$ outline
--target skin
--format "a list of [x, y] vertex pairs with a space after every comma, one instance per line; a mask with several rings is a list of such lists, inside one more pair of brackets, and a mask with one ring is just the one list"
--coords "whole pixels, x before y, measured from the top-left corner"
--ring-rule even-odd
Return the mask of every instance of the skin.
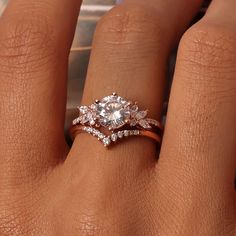
[[165, 83], [165, 75], [168, 57], [172, 49], [180, 39], [177, 61], [170, 99], [165, 132], [158, 162], [155, 144], [149, 140], [140, 138], [129, 139], [121, 145], [117, 145], [108, 151], [92, 137], [84, 134], [77, 137], [70, 151], [67, 146], [63, 134], [66, 98], [67, 68], [68, 57], [81, 2], [77, 0], [12, 0], [0, 20], [0, 131], [0, 236], [39, 235], [124, 236], [169, 236], [206, 236], [236, 236], [236, 197], [234, 187], [234, 181], [236, 169], [236, 111], [235, 107], [236, 99], [236, 29], [235, 0], [213, 0], [204, 18], [184, 33], [203, 1], [197, 0], [144, 0], [127, 0], [106, 14], [99, 23], [96, 30], [91, 58], [82, 104], [90, 104], [95, 98], [100, 98], [115, 91], [130, 100], [139, 101], [140, 107], [148, 107], [151, 117], [160, 119]]

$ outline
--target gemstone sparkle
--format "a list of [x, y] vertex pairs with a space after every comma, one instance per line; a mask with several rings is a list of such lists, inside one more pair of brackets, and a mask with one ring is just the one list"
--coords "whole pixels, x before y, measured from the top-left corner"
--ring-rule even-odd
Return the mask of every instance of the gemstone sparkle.
[[102, 140], [102, 141], [104, 145], [105, 146], [109, 146], [111, 143], [111, 139], [108, 137], [107, 137]]
[[112, 130], [117, 129], [125, 125], [127, 120], [129, 120], [130, 116], [129, 103], [121, 97], [116, 95], [112, 95], [104, 98], [97, 104], [96, 110], [97, 114], [99, 117], [99, 123], [103, 126], [108, 128]]

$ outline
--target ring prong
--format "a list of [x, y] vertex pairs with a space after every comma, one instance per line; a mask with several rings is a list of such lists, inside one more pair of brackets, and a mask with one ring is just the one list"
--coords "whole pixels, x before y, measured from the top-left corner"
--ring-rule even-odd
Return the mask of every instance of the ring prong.
[[115, 96], [118, 94], [115, 92], [113, 92], [112, 95]]
[[95, 103], [98, 104], [99, 102], [98, 98], [97, 100], [96, 98]]

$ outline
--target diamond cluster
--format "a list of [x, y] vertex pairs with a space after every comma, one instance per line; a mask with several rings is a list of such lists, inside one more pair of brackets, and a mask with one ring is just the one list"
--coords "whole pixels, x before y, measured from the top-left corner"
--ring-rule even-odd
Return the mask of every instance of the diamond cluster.
[[153, 125], [158, 127], [158, 122], [152, 119], [146, 118], [148, 111], [144, 110], [139, 111], [137, 104], [133, 104], [127, 101], [123, 98], [115, 94], [105, 97], [100, 101], [98, 101], [90, 106], [83, 106], [79, 107], [80, 113], [79, 117], [73, 121], [73, 125], [79, 124], [86, 125], [94, 126], [96, 124], [97, 127], [102, 126], [107, 128], [110, 130], [114, 130], [118, 129], [127, 124], [128, 124], [132, 127], [138, 126], [145, 129], [151, 129]]

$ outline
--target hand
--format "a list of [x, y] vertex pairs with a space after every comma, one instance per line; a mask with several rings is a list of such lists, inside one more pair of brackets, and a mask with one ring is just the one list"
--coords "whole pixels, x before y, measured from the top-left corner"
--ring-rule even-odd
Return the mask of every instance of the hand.
[[78, 135], [70, 151], [67, 146], [63, 134], [65, 112], [68, 56], [80, 5], [79, 0], [12, 0], [0, 20], [0, 131], [0, 235], [9, 236], [24, 235], [49, 236], [53, 235], [114, 236], [147, 236], [231, 236], [236, 235], [236, 197], [234, 187], [234, 182], [236, 167], [236, 108], [236, 4], [235, 0], [222, 1], [214, 0], [205, 17], [182, 35], [201, 5], [202, 0], [144, 0], [126, 0], [103, 17], [97, 27], [82, 104], [87, 104], [114, 91], [126, 98], [139, 102], [141, 106], [149, 109], [151, 117], [160, 119], [165, 83], [167, 60], [171, 50], [183, 35], [179, 45], [177, 62], [170, 99], [166, 126], [160, 156], [157, 162], [156, 145], [152, 141], [142, 138], [132, 138], [107, 150], [95, 139], [89, 135]]

